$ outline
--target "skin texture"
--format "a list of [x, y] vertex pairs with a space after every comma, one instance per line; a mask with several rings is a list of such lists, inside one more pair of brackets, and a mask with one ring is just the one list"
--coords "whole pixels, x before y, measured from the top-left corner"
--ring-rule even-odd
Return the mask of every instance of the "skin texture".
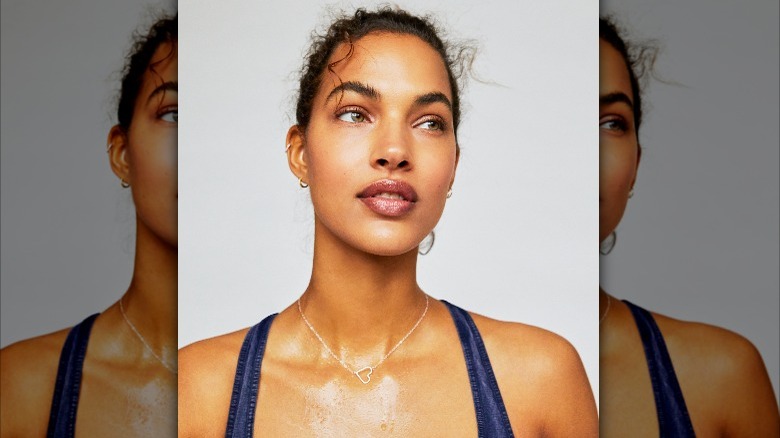
[[[155, 351], [166, 363], [175, 367], [176, 361], [177, 226], [176, 221], [177, 93], [175, 89], [151, 95], [160, 84], [177, 82], [177, 47], [175, 43], [166, 43], [158, 48], [153, 57], [156, 71], [146, 70], [128, 132], [124, 133], [119, 127], [112, 128], [108, 136], [110, 164], [116, 176], [130, 183], [136, 210], [136, 254], [132, 281], [122, 300], [128, 317]], [[124, 321], [117, 302], [106, 310], [95, 320], [85, 359], [75, 432], [76, 436], [175, 436], [176, 376], [158, 362]], [[69, 329], [64, 330], [12, 344], [0, 351], [0, 420], [2, 437], [45, 437], [60, 353]]]
[[[750, 342], [736, 333], [709, 325], [678, 320], [654, 313], [654, 317], [665, 339], [686, 403], [696, 436], [765, 437], [780, 436], [780, 419], [770, 381], [760, 355]], [[600, 327], [601, 414], [600, 431], [602, 437], [658, 437], [658, 423], [650, 378], [638, 330], [628, 307], [616, 298], [610, 297], [609, 312]], [[639, 150], [631, 106], [623, 102], [600, 105], [600, 233], [602, 240], [617, 226], [627, 204], [629, 191], [635, 181], [639, 157]], [[617, 50], [600, 39], [600, 97], [622, 93], [630, 98], [632, 94], [627, 66]], [[601, 316], [607, 310], [607, 294], [600, 290]]]
[[[427, 43], [410, 35], [372, 33], [356, 41], [353, 55], [335, 66], [334, 73], [324, 73], [308, 128], [292, 127], [287, 136], [290, 169], [310, 185], [315, 214], [314, 264], [310, 282], [301, 299], [303, 312], [339, 358], [357, 368], [378, 362], [413, 326], [425, 307], [425, 297], [416, 280], [417, 246], [439, 220], [454, 176], [458, 159], [450, 109], [441, 101], [419, 105], [418, 97], [438, 93], [452, 100], [443, 61]], [[272, 325], [262, 365], [255, 429], [265, 436], [476, 436], [477, 424], [463, 352], [450, 314], [442, 303], [431, 298], [428, 314], [413, 334], [386, 361], [374, 370], [370, 384], [363, 385], [328, 354], [303, 322], [295, 303], [281, 312]], [[515, 435], [524, 436], [597, 436], [596, 406], [582, 365], [574, 348], [559, 336], [538, 328], [473, 315], [485, 342]], [[179, 408], [179, 436], [224, 436], [237, 358], [246, 329], [190, 345], [180, 351]], [[370, 182], [387, 178], [412, 184], [419, 199], [407, 214], [390, 218], [370, 210], [356, 197]], [[369, 85], [381, 98], [351, 91], [326, 99], [335, 86], [351, 82]], [[348, 48], [342, 45], [331, 59], [342, 59]]]

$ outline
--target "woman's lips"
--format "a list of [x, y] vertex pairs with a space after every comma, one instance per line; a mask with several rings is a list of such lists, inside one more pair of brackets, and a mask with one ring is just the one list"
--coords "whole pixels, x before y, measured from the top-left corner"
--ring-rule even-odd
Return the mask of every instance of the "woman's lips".
[[384, 216], [397, 217], [405, 214], [413, 208], [417, 200], [417, 196], [412, 186], [405, 182], [397, 180], [384, 179], [375, 182], [369, 185], [361, 192], [357, 196], [367, 207], [376, 213]]

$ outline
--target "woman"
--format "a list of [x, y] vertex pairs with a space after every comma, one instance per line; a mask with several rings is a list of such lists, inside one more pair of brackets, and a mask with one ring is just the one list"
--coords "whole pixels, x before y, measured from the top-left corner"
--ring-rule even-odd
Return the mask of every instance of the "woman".
[[[601, 394], [601, 436], [654, 436], [673, 437], [702, 436], [778, 436], [780, 429], [777, 406], [765, 367], [759, 354], [749, 341], [736, 334], [714, 326], [682, 321], [649, 312], [633, 304], [616, 299], [601, 289], [600, 294], [601, 340], [600, 344]], [[609, 245], [614, 243], [614, 232], [633, 193], [641, 152], [638, 140], [638, 131], [642, 121], [642, 97], [637, 73], [645, 61], [642, 50], [628, 45], [610, 20], [601, 18], [600, 26], [600, 239]]]
[[118, 123], [108, 133], [107, 149], [110, 165], [122, 186], [132, 191], [136, 214], [135, 262], [132, 280], [125, 294], [113, 305], [100, 314], [90, 316], [75, 327], [16, 343], [3, 349], [0, 355], [2, 363], [2, 436], [174, 436], [176, 367], [177, 220], [177, 17], [158, 20], [146, 35], [138, 38], [131, 50], [124, 70], [117, 112]]
[[459, 66], [454, 49], [442, 43], [432, 23], [399, 10], [381, 9], [376, 12], [357, 11], [354, 16], [339, 18], [310, 48], [301, 76], [295, 124], [287, 133], [286, 150], [289, 166], [301, 187], [310, 190], [314, 213], [314, 257], [310, 283], [299, 300], [256, 326], [188, 346], [180, 351], [179, 428], [180, 436], [249, 436], [257, 429], [258, 435], [277, 436], [325, 435], [340, 436], [395, 434], [402, 436], [460, 436], [565, 435], [596, 436], [596, 407], [576, 351], [560, 337], [535, 327], [501, 322], [470, 313], [426, 295], [416, 283], [418, 247], [437, 223], [450, 194], [459, 157], [456, 135], [460, 116], [459, 88], [453, 73]]

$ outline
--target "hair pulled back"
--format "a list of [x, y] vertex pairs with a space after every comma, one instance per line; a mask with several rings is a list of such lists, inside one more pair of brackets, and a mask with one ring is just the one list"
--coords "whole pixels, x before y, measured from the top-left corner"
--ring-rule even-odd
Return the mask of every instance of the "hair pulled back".
[[623, 36], [623, 32], [616, 23], [614, 18], [608, 16], [599, 18], [600, 38], [615, 48], [624, 60], [628, 70], [632, 93], [634, 119], [637, 136], [642, 121], [643, 113], [643, 105], [642, 100], [643, 90], [640, 81], [652, 67], [658, 51], [657, 47], [650, 44], [638, 43], [629, 41]]
[[[148, 67], [153, 73], [155, 65], [151, 64], [152, 57], [160, 46], [166, 43], [178, 43], [178, 35], [177, 14], [173, 16], [165, 16], [159, 19], [154, 23], [146, 34], [135, 33], [134, 42], [125, 59], [125, 65], [122, 71], [121, 87], [117, 109], [117, 118], [118, 124], [124, 132], [128, 131], [132, 118], [136, 101], [142, 85], [144, 74]], [[170, 53], [166, 55], [165, 60], [175, 55], [177, 48], [174, 44]]]
[[[427, 43], [440, 55], [445, 64], [451, 88], [454, 129], [457, 134], [461, 113], [458, 81], [473, 59], [473, 49], [462, 45], [458, 46], [441, 38], [441, 32], [430, 16], [418, 17], [400, 9], [384, 6], [375, 11], [368, 11], [362, 8], [356, 10], [352, 16], [343, 15], [335, 20], [323, 34], [313, 33], [310, 47], [304, 59], [304, 64], [300, 73], [300, 81], [296, 107], [296, 123], [304, 129], [309, 125], [314, 99], [326, 70], [332, 71], [333, 66], [344, 59], [328, 62], [336, 49], [342, 44], [352, 45], [359, 39], [371, 33], [382, 32], [415, 36]], [[351, 50], [344, 60], [351, 55]]]

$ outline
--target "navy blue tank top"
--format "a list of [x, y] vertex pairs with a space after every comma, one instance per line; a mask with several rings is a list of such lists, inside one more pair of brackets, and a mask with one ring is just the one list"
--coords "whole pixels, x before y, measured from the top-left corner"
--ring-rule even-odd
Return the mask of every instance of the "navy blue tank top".
[[[467, 312], [445, 301], [441, 301], [448, 307], [457, 329], [466, 362], [477, 420], [478, 434], [479, 438], [496, 438], [513, 437], [508, 417], [484, 344], [475, 324]], [[253, 437], [254, 417], [256, 409], [262, 360], [270, 327], [276, 314], [266, 318], [250, 329], [246, 336], [240, 351], [231, 399], [226, 434], [227, 438], [249, 438]]]
[[661, 438], [682, 438], [695, 437], [694, 431], [682, 393], [663, 336], [650, 312], [628, 301], [624, 300], [631, 311], [636, 322], [640, 334], [651, 379], [657, 413], [660, 434]]
[[92, 326], [98, 314], [94, 314], [88, 317], [83, 321], [71, 329], [62, 348], [54, 390], [47, 433], [47, 438], [70, 438], [74, 437], [76, 416], [78, 404], [83, 365]]

